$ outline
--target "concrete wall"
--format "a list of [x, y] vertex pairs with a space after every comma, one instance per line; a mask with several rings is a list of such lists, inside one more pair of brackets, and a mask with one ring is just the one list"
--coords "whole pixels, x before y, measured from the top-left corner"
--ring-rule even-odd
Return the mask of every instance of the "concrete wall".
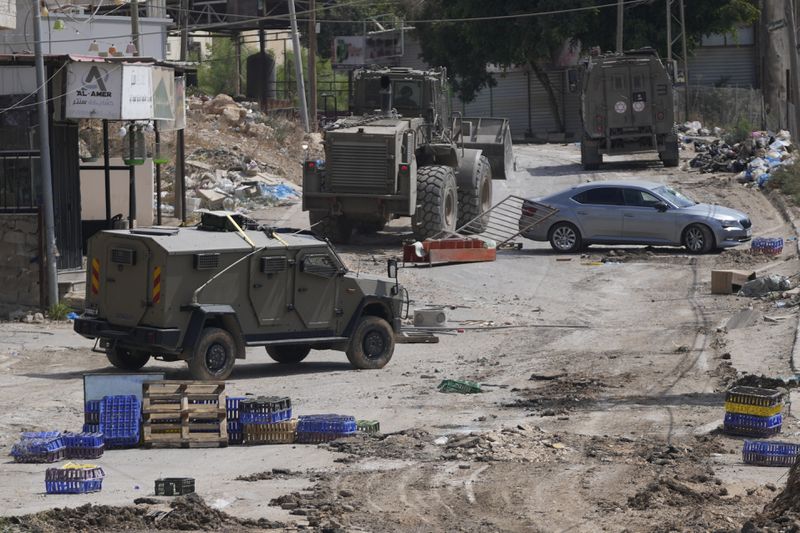
[[[105, 220], [105, 195], [103, 163], [101, 158], [97, 161], [85, 165], [96, 165], [102, 167], [97, 170], [81, 170], [81, 220]], [[154, 169], [152, 160], [148, 159], [145, 164], [136, 167], [136, 182], [137, 226], [148, 226], [153, 224], [154, 216]], [[127, 219], [129, 210], [129, 172], [125, 170], [111, 170], [111, 212], [112, 216], [122, 212], [123, 218]], [[110, 158], [110, 165], [123, 165], [122, 158]]]
[[16, 0], [0, 0], [0, 30], [5, 29], [16, 29]]
[[40, 243], [38, 214], [0, 214], [0, 317], [11, 311], [40, 308]]

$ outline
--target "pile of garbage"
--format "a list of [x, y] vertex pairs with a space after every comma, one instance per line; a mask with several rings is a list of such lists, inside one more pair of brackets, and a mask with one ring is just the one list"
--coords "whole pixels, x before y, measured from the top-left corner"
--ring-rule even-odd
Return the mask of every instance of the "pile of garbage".
[[207, 115], [218, 115], [224, 123], [250, 136], [262, 138], [273, 137], [274, 129], [265, 123], [267, 117], [259, 108], [257, 102], [237, 102], [227, 94], [219, 94], [211, 98], [204, 96], [193, 96], [189, 98], [188, 105], [190, 111], [201, 111]]
[[794, 162], [794, 152], [790, 133], [782, 129], [776, 133], [764, 131], [753, 131], [746, 140], [730, 145], [722, 137], [724, 132], [719, 128], [705, 129], [698, 121], [684, 123], [678, 129], [682, 132], [681, 139], [684, 144], [692, 144], [697, 155], [689, 162], [690, 167], [698, 169], [702, 172], [728, 172], [737, 174], [736, 178], [739, 183], [754, 183], [763, 188], [777, 167]]

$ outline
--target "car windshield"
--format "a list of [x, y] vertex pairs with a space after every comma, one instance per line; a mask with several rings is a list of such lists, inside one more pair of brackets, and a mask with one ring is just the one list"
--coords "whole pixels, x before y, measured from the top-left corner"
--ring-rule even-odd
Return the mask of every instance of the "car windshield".
[[675, 205], [679, 207], [689, 207], [694, 205], [698, 202], [696, 202], [680, 192], [668, 186], [661, 186], [654, 189], [654, 192]]

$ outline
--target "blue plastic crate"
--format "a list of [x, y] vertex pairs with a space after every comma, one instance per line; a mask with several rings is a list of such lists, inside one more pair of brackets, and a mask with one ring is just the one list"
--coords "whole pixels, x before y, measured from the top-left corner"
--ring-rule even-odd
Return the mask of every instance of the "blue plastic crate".
[[106, 447], [125, 447], [136, 446], [140, 439], [141, 413], [141, 403], [135, 395], [125, 396], [107, 396], [103, 398], [99, 428], [103, 434]]
[[243, 424], [267, 424], [276, 423], [288, 420], [292, 418], [292, 408], [273, 412], [250, 413], [242, 412], [239, 413], [239, 421]]
[[85, 402], [84, 411], [84, 424], [91, 424], [95, 425], [99, 424], [102, 401], [100, 400], [90, 400]]
[[100, 425], [98, 424], [92, 424], [84, 423], [82, 427], [82, 432], [85, 433], [101, 433], [100, 430]]
[[743, 463], [762, 466], [781, 466], [788, 467], [792, 466], [800, 455], [800, 444], [771, 441], [745, 441], [742, 449]]
[[105, 447], [102, 433], [65, 433], [63, 437], [65, 448], [65, 456], [69, 459], [96, 459], [103, 455]]
[[21, 439], [13, 445], [10, 455], [14, 458], [15, 462], [32, 463], [39, 463], [54, 462], [60, 460], [64, 457], [65, 448], [63, 440], [60, 432], [24, 432]]
[[297, 429], [297, 441], [303, 443], [316, 443], [325, 442], [357, 434], [357, 422], [353, 416], [330, 414], [323, 415], [309, 415], [299, 417]]
[[782, 423], [782, 415], [780, 414], [768, 417], [764, 417], [731, 413], [729, 412], [725, 414], [724, 423], [724, 431], [729, 434], [733, 435], [754, 436], [764, 437], [776, 434], [781, 431]]
[[239, 402], [239, 421], [243, 424], [265, 424], [276, 423], [288, 420], [292, 418], [291, 402], [290, 398], [286, 397], [272, 396], [268, 397], [247, 398]]
[[50, 468], [46, 470], [45, 482], [46, 492], [49, 494], [78, 494], [101, 491], [102, 487], [102, 483], [104, 476], [103, 468], [95, 467], [89, 468]]

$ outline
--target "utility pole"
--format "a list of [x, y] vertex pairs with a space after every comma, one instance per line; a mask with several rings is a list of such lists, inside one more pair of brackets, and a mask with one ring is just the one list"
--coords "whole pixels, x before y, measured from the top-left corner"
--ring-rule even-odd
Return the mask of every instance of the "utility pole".
[[787, 116], [787, 126], [793, 136], [798, 135], [798, 127], [800, 127], [800, 105], [798, 105], [798, 96], [800, 96], [800, 76], [798, 70], [798, 49], [794, 3], [794, 0], [787, 0], [785, 4], [785, 17], [787, 21], [789, 30], [790, 66], [789, 87], [787, 87], [788, 96], [788, 101], [792, 104], [794, 113], [793, 116]]
[[684, 0], [678, 0], [679, 2], [682, 47], [684, 74], [685, 97], [684, 101], [685, 109], [685, 115], [687, 122], [689, 119], [689, 79], [688, 56], [685, 17]]
[[305, 94], [305, 88], [302, 69], [302, 56], [299, 39], [296, 14], [294, 0], [288, 0], [292, 35], [293, 47], [295, 70], [297, 82], [297, 89], [301, 115], [305, 132], [309, 132], [309, 120]]
[[43, 266], [46, 270], [47, 305], [52, 306], [58, 304], [57, 259], [53, 198], [53, 187], [50, 151], [49, 122], [47, 107], [47, 88], [42, 47], [40, 2], [36, 1], [33, 8], [35, 67], [36, 82], [38, 87], [37, 96], [37, 103], [39, 130], [40, 160], [40, 169], [45, 228], [45, 257]]
[[[180, 129], [176, 131], [176, 150], [175, 181], [174, 187], [175, 193], [175, 216], [185, 223], [186, 218], [185, 193], [185, 129]], [[180, 16], [181, 22], [180, 26], [181, 30], [180, 39], [180, 61], [185, 63], [188, 59], [188, 48], [189, 0], [181, 0], [180, 4], [181, 8]]]
[[317, 45], [315, 0], [309, 0], [308, 40], [308, 64], [309, 86], [309, 106], [310, 104], [309, 114], [311, 121], [310, 126], [312, 131], [316, 131], [317, 117], [317, 86], [316, 65]]
[[141, 54], [139, 23], [139, 9], [138, 0], [130, 0], [131, 30], [131, 40], [135, 47], [134, 56], [140, 56]]
[[618, 0], [617, 9], [617, 22], [616, 45], [616, 52], [621, 54], [623, 51], [623, 33], [624, 11], [624, 0]]
[[[672, 0], [666, 0], [666, 22], [667, 44], [667, 52], [666, 57], [668, 64], [672, 65]], [[677, 74], [676, 71], [673, 75], [673, 84]]]

